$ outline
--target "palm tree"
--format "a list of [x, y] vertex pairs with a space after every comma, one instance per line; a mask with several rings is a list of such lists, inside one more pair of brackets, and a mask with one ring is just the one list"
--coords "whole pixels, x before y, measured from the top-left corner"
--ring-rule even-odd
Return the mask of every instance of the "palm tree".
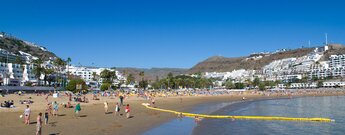
[[57, 58], [54, 62], [53, 64], [58, 68], [56, 68], [57, 72], [58, 76], [57, 74], [56, 78], [55, 82], [56, 81], [55, 85], [57, 88], [57, 83], [58, 83], [60, 79], [58, 78], [61, 77], [61, 73], [63, 68], [66, 64], [66, 62], [60, 58]]
[[[48, 77], [52, 77], [51, 76], [54, 72], [54, 70], [50, 69], [44, 69], [44, 84], [46, 87], [46, 82], [48, 81]], [[49, 84], [50, 86], [50, 83]]]
[[132, 84], [135, 80], [135, 79], [132, 74], [130, 74], [127, 76], [127, 80], [126, 85]]
[[40, 83], [41, 79], [40, 81], [41, 74], [45, 73], [44, 72], [44, 68], [40, 65], [43, 63], [41, 59], [36, 59], [38, 60], [34, 60], [34, 65], [35, 65], [33, 70], [33, 74], [34, 72], [36, 79], [37, 77], [37, 85], [40, 86]]
[[72, 60], [69, 56], [66, 61], [67, 63], [67, 81], [69, 78], [69, 66]]
[[145, 79], [143, 78], [145, 76], [145, 72], [143, 71], [139, 73], [139, 77], [140, 75], [142, 78], [143, 81]]
[[[144, 78], [145, 74], [143, 70], [142, 72], [138, 73], [140, 74], [138, 75], [142, 77], [141, 83], [144, 84], [141, 86], [145, 86]], [[145, 91], [145, 87], [143, 87], [144, 89]]]
[[97, 73], [95, 72], [92, 73], [93, 79], [93, 81], [96, 81], [97, 79]]

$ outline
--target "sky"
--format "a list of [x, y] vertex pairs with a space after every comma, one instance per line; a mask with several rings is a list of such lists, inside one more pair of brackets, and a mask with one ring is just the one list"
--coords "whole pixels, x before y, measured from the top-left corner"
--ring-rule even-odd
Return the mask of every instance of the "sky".
[[249, 55], [250, 53], [264, 51], [273, 51], [277, 49], [308, 47], [309, 39], [312, 46], [318, 46], [325, 43], [325, 33], [328, 33], [329, 42], [345, 44], [345, 2], [332, 0], [238, 0], [234, 1], [228, 0], [117, 0], [99, 0], [95, 1], [77, 0], [0, 0], [1, 5], [0, 30], [25, 40], [44, 46], [62, 58], [72, 57], [72, 64], [86, 66], [113, 67], [137, 67], [144, 68], [159, 67], [190, 68], [199, 62], [213, 56], [236, 57]]

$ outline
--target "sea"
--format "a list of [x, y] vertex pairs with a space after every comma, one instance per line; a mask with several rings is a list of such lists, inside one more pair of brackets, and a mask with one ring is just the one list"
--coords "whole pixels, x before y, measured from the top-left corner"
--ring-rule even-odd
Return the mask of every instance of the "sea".
[[325, 97], [303, 97], [288, 99], [274, 99], [239, 102], [214, 103], [202, 104], [195, 107], [192, 112], [196, 113], [222, 115], [257, 116], [271, 116], [294, 117], [307, 117], [311, 118], [316, 117], [330, 118], [336, 120], [333, 122], [317, 122], [295, 121], [275, 121], [253, 120], [242, 120], [220, 119], [204, 119], [200, 122], [195, 122], [193, 118], [174, 119], [144, 133], [144, 135], [222, 135], [345, 135], [345, 96], [327, 96]]

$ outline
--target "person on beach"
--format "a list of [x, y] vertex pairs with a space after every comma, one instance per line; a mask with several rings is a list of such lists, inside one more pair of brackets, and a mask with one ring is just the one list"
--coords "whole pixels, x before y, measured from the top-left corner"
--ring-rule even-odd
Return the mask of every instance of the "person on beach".
[[130, 117], [130, 108], [128, 103], [125, 109], [126, 117], [128, 120]]
[[45, 125], [47, 125], [48, 124], [49, 114], [47, 109], [44, 114], [45, 121]]
[[37, 117], [36, 131], [36, 135], [41, 135], [42, 133], [42, 118], [41, 120], [42, 113], [39, 113]]
[[123, 102], [124, 98], [123, 95], [120, 95], [119, 99], [120, 97], [120, 105], [123, 106]]
[[198, 124], [199, 124], [201, 120], [202, 119], [198, 117], [200, 116], [195, 116], [195, 123]]
[[151, 99], [152, 107], [156, 108], [155, 107], [155, 98], [153, 96]]
[[80, 114], [81, 108], [80, 103], [76, 103], [78, 104], [75, 106], [75, 116], [78, 117], [79, 117], [79, 112]]
[[54, 116], [58, 116], [58, 111], [59, 107], [57, 102], [55, 101], [53, 105], [53, 110], [54, 108], [53, 114]]
[[68, 94], [69, 98], [69, 102], [73, 101], [72, 100], [72, 94], [70, 93]]
[[108, 102], [106, 100], [104, 103], [105, 114], [109, 113], [108, 112]]
[[28, 104], [26, 110], [25, 108], [23, 115], [24, 113], [24, 123], [27, 125], [31, 124], [30, 123], [31, 108], [30, 110], [29, 106]]
[[183, 116], [184, 117], [182, 113], [179, 113], [177, 116], [180, 121], [182, 121]]
[[118, 115], [120, 111], [120, 108], [118, 103], [116, 103], [115, 112], [115, 116], [119, 116]]
[[49, 115], [53, 116], [52, 109], [52, 104], [50, 103], [49, 102], [47, 106], [47, 110], [49, 114]]

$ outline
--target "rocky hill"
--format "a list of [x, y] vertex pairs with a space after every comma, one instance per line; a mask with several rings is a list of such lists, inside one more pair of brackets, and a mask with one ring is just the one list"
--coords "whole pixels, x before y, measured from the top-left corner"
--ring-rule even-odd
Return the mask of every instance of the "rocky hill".
[[229, 58], [218, 56], [211, 57], [199, 63], [190, 69], [187, 73], [208, 72], [223, 72], [232, 71], [238, 69], [248, 69], [259, 70], [259, 69], [275, 60], [277, 60], [292, 57], [300, 57], [306, 55], [314, 50], [314, 48], [300, 48], [302, 49], [298, 49], [281, 52], [270, 54], [258, 54], [252, 55], [245, 57]]
[[344, 46], [340, 44], [332, 44], [330, 45], [329, 46], [329, 50], [327, 50], [324, 54], [324, 55], [321, 59], [321, 61], [327, 61], [331, 55], [336, 55], [345, 54], [345, 46]]
[[49, 51], [45, 48], [35, 44], [22, 40], [16, 38], [11, 36], [6, 35], [3, 33], [1, 33], [0, 40], [0, 48], [8, 51], [18, 55], [20, 54], [19, 51], [20, 51], [31, 54], [31, 55], [42, 59], [43, 60], [47, 60], [51, 57], [57, 57], [55, 54]]

